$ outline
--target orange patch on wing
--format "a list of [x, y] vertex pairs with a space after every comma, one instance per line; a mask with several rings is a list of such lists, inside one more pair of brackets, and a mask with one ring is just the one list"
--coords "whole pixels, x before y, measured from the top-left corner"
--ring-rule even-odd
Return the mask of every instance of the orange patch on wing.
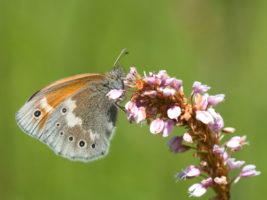
[[[40, 121], [39, 129], [41, 129], [45, 126], [47, 119], [52, 111], [60, 104], [65, 100], [90, 82], [90, 81], [103, 79], [105, 75], [99, 74], [93, 76], [91, 73], [90, 76], [83, 76], [82, 78], [74, 79], [75, 80], [68, 78], [64, 79], [65, 80], [70, 80], [72, 81], [63, 82], [63, 80], [58, 81], [54, 82], [58, 84], [63, 83], [63, 84], [57, 87], [53, 90], [52, 86], [51, 85], [54, 84], [53, 86], [55, 86], [55, 84], [53, 83], [49, 85], [38, 92], [38, 93], [48, 89], [51, 88], [51, 92], [50, 90], [43, 98], [46, 98], [47, 104], [53, 108], [54, 109], [48, 112], [49, 113], [44, 113], [43, 117], [41, 123]], [[81, 75], [76, 75], [78, 76], [73, 76], [76, 77]]]

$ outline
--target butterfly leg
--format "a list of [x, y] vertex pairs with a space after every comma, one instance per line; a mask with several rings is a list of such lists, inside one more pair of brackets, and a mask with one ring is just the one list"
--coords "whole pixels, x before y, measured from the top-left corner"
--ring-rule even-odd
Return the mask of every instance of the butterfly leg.
[[116, 101], [115, 103], [114, 101], [114, 105], [118, 108], [122, 110], [122, 111], [126, 113], [126, 112], [125, 108], [120, 105], [119, 104], [120, 101]]

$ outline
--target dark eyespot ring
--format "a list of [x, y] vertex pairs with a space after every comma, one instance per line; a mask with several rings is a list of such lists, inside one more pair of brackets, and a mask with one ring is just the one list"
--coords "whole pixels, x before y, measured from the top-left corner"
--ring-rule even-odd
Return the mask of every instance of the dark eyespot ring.
[[36, 117], [39, 117], [41, 115], [41, 111], [40, 110], [36, 110], [34, 113], [35, 118]]
[[92, 144], [91, 147], [94, 148], [95, 148], [95, 144]]
[[56, 126], [59, 127], [60, 125], [59, 121], [58, 123], [57, 121]]
[[80, 148], [81, 147], [84, 147], [85, 145], [85, 143], [82, 139], [79, 143]]
[[69, 139], [69, 141], [73, 141], [73, 137], [71, 136], [67, 139]]
[[60, 132], [61, 137], [64, 133], [63, 131], [60, 131]]
[[61, 111], [63, 115], [64, 114], [67, 112], [67, 108], [64, 107], [64, 109], [63, 107]]

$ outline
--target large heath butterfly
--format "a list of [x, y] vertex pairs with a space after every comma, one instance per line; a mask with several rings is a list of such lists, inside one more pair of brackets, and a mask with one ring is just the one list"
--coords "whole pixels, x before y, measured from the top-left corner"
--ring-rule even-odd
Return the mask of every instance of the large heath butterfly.
[[123, 55], [128, 53], [124, 49], [116, 60], [112, 71], [104, 74], [96, 73], [91, 73], [78, 75], [62, 79], [54, 82], [41, 89], [32, 95], [16, 114], [16, 120], [21, 129], [26, 133], [46, 144], [57, 154], [66, 158], [73, 160], [77, 160], [86, 162], [100, 158], [104, 156], [108, 153], [110, 143], [115, 127], [117, 114], [117, 110], [119, 103], [122, 99], [116, 102], [111, 102], [106, 95], [111, 89], [124, 89], [123, 81], [124, 71], [121, 67], [117, 67], [118, 60]]

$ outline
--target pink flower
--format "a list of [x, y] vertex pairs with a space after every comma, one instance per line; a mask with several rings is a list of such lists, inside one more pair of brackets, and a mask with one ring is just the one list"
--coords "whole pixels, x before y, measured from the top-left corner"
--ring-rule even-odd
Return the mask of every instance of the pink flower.
[[162, 132], [164, 128], [164, 124], [165, 125], [163, 120], [160, 118], [156, 118], [158, 119], [153, 120], [150, 125], [150, 132], [153, 134], [157, 134]]
[[161, 81], [155, 76], [151, 75], [153, 76], [145, 77], [143, 79], [147, 84], [152, 85], [159, 85]]
[[174, 127], [174, 121], [172, 120], [165, 120], [164, 123], [163, 133], [163, 137], [165, 137], [169, 136], [169, 135], [172, 131]]
[[201, 169], [193, 165], [191, 165], [189, 166], [181, 172], [176, 175], [177, 178], [182, 179], [188, 179], [192, 178], [197, 177], [200, 175], [201, 171]]
[[144, 91], [143, 95], [148, 96], [151, 98], [155, 98], [157, 95], [157, 91], [153, 90], [147, 90], [149, 91]]
[[169, 77], [166, 71], [167, 70], [160, 70], [156, 76], [159, 80], [160, 78], [161, 84], [160, 82], [160, 86], [165, 87], [166, 87], [165, 84], [166, 81]]
[[135, 117], [135, 121], [136, 123], [140, 123], [142, 121], [146, 119], [146, 115], [145, 108], [143, 107], [138, 107], [137, 113], [136, 113]]
[[171, 88], [163, 88], [165, 89], [161, 88], [159, 89], [163, 92], [163, 96], [173, 96], [175, 94], [175, 90]]
[[230, 170], [233, 170], [241, 167], [245, 162], [246, 161], [235, 161], [235, 158], [228, 158], [226, 162], [229, 167]]
[[233, 150], [239, 150], [244, 144], [248, 144], [249, 143], [245, 142], [246, 138], [246, 136], [241, 137], [239, 136], [235, 136], [231, 138], [226, 144], [227, 147], [232, 149]]
[[169, 76], [166, 71], [167, 70], [160, 70], [156, 76], [160, 79], [168, 79], [169, 77]]
[[225, 97], [225, 95], [223, 94], [217, 94], [219, 95], [209, 96], [208, 99], [208, 104], [212, 106], [214, 106], [219, 103], [223, 101]]
[[222, 155], [225, 151], [225, 148], [223, 147], [218, 146], [220, 145], [215, 144], [213, 147], [213, 152], [214, 154], [218, 154]]
[[214, 109], [210, 108], [209, 107], [208, 111], [196, 111], [196, 119], [200, 121], [205, 124], [209, 124], [211, 130], [215, 132], [219, 131], [224, 125], [224, 123], [223, 119], [219, 113], [216, 113]]
[[141, 77], [136, 70], [136, 68], [132, 67], [131, 66], [130, 71], [127, 75], [125, 80], [124, 83], [126, 87], [132, 87], [134, 86], [134, 82], [141, 78]]
[[241, 177], [252, 177], [260, 174], [260, 172], [255, 170], [256, 166], [254, 165], [248, 165], [244, 166], [240, 174]]
[[191, 186], [189, 189], [190, 196], [199, 197], [206, 193], [207, 191], [207, 187], [211, 186], [212, 184], [212, 179], [211, 177], [207, 179], [206, 179], [201, 182], [201, 184], [198, 183]]
[[180, 89], [183, 84], [182, 80], [181, 80], [174, 78], [168, 78], [165, 83], [165, 86], [169, 86], [176, 90], [177, 91]]
[[114, 90], [110, 90], [106, 95], [109, 99], [111, 101], [117, 100], [117, 99], [121, 97], [124, 92], [124, 90], [120, 90], [112, 89]]
[[135, 103], [135, 102], [130, 101], [126, 103], [125, 108], [127, 110], [125, 110], [129, 121], [135, 121], [136, 123], [140, 123], [142, 121], [146, 119], [146, 115], [145, 108], [143, 107], [137, 107]]
[[224, 125], [224, 123], [223, 119], [219, 113], [218, 112], [217, 114], [213, 108], [209, 108], [208, 111], [211, 115], [213, 118], [213, 122], [212, 120], [209, 124], [210, 129], [215, 132], [219, 131]]
[[200, 108], [203, 110], [206, 110], [208, 106], [208, 98], [209, 96], [206, 92], [202, 97], [200, 104]]
[[262, 172], [258, 171], [255, 170], [256, 166], [254, 165], [247, 165], [245, 166], [244, 166], [238, 177], [235, 179], [234, 183], [237, 183], [241, 177], [246, 178], [252, 177], [255, 176], [260, 175], [260, 173]]
[[182, 144], [183, 138], [180, 136], [174, 136], [170, 138], [167, 144], [169, 145], [171, 153], [172, 152], [177, 153], [181, 153], [186, 151], [190, 149], [190, 147], [188, 146], [186, 146]]
[[186, 143], [193, 143], [193, 140], [191, 136], [187, 131], [185, 134], [184, 132], [183, 139]]
[[207, 92], [210, 88], [210, 87], [206, 85], [202, 85], [201, 82], [195, 81], [193, 84], [194, 93], [203, 93]]
[[222, 176], [220, 177], [216, 177], [214, 178], [214, 182], [220, 185], [226, 185], [227, 183], [227, 181], [226, 176]]
[[222, 158], [227, 159], [228, 157], [228, 156], [227, 152], [226, 152], [224, 147], [220, 147], [219, 145], [215, 144], [213, 147], [213, 153], [218, 155]]
[[209, 123], [213, 122], [213, 118], [211, 114], [207, 111], [196, 111], [196, 119], [200, 121], [205, 124], [209, 124]]
[[170, 119], [173, 119], [178, 120], [179, 115], [180, 117], [181, 112], [181, 108], [178, 106], [174, 106], [172, 107], [167, 110], [167, 114]]

